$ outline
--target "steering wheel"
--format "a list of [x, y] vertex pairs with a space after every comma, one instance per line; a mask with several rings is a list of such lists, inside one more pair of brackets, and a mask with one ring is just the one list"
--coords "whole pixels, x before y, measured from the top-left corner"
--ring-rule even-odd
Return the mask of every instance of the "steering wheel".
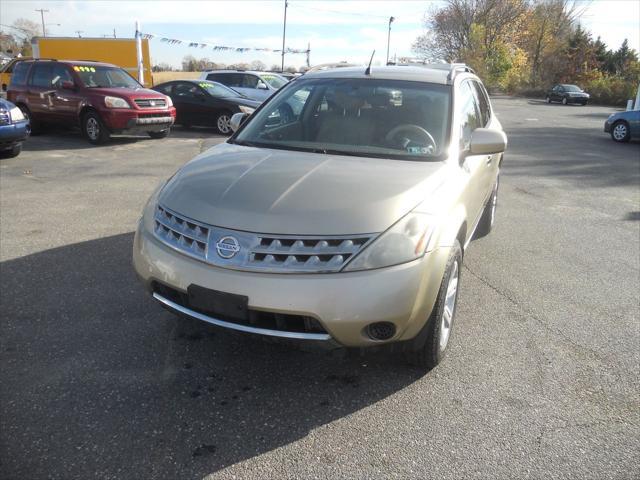
[[[431, 134], [426, 130], [418, 125], [410, 124], [403, 124], [395, 127], [386, 134], [385, 139], [388, 142], [393, 142], [400, 131], [407, 134], [416, 134], [426, 141], [427, 145], [432, 146], [434, 151], [437, 149], [437, 145]], [[404, 137], [402, 141], [402, 147], [405, 148], [411, 142], [411, 138]]]

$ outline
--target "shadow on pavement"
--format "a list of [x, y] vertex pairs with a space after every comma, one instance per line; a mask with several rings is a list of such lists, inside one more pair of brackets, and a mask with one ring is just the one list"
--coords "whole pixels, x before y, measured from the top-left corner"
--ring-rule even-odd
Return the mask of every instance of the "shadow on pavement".
[[382, 400], [416, 381], [422, 374], [397, 359], [383, 355], [368, 357], [342, 357], [326, 352], [309, 352], [269, 343], [252, 337], [231, 335], [202, 323], [178, 318], [158, 307], [139, 287], [131, 266], [132, 233], [128, 233], [44, 251], [0, 264], [1, 335], [0, 448], [2, 478], [197, 478], [303, 438], [311, 431]]
[[[82, 135], [79, 129], [75, 128], [71, 128], [53, 127], [47, 126], [37, 135], [33, 136], [23, 143], [23, 151], [30, 151], [80, 150], [93, 149], [106, 149], [110, 147], [134, 144], [140, 141], [157, 142], [163, 140], [151, 139], [148, 135], [128, 136], [113, 136], [110, 141], [101, 145], [94, 145], [88, 142]], [[194, 127], [187, 129], [180, 126], [173, 127], [168, 138], [191, 139], [225, 139], [228, 137], [218, 134], [214, 128], [202, 128]]]
[[[609, 186], [636, 185], [640, 182], [640, 171], [639, 167], [640, 157], [640, 141], [634, 140], [628, 143], [616, 143], [604, 132], [594, 129], [581, 129], [559, 126], [551, 127], [523, 128], [510, 128], [506, 126], [509, 143], [505, 158], [505, 174], [520, 174], [529, 176], [552, 177], [569, 179], [581, 186], [587, 185], [604, 187]], [[523, 158], [522, 162], [517, 161], [519, 157]], [[510, 156], [514, 161], [509, 161]]]

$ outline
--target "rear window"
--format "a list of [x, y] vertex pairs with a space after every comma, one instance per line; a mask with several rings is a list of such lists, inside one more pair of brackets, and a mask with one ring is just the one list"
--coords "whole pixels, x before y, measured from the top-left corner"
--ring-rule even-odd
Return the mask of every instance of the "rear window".
[[15, 65], [13, 74], [11, 78], [11, 85], [25, 85], [27, 76], [29, 69], [30, 63], [20, 62]]

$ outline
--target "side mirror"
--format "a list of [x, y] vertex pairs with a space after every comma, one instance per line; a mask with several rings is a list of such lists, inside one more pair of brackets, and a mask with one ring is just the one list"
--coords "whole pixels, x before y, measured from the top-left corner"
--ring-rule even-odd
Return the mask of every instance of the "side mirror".
[[470, 143], [469, 152], [472, 155], [487, 155], [505, 152], [507, 144], [507, 139], [504, 132], [483, 128], [477, 128], [472, 134]]
[[268, 90], [268, 88], [266, 84], [264, 82], [260, 81], [259, 81], [257, 85], [257, 88], [263, 90]]
[[61, 88], [67, 90], [73, 90], [75, 89], [75, 85], [73, 81], [65, 80], [66, 81], [62, 81], [60, 85]]
[[231, 117], [230, 122], [230, 126], [234, 133], [235, 133], [244, 122], [249, 116], [250, 114], [239, 112], [240, 113], [236, 113]]

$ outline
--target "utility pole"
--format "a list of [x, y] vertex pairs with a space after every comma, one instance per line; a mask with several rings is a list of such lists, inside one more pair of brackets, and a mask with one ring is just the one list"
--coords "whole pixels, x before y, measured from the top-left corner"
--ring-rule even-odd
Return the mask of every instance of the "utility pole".
[[310, 43], [309, 41], [308, 46], [306, 53], [306, 64], [309, 69], [310, 67]]
[[49, 10], [45, 9], [35, 9], [36, 12], [40, 12], [41, 13], [42, 29], [43, 33], [43, 37], [46, 37], [45, 23], [44, 18], [44, 13], [47, 12], [48, 14]]
[[116, 35], [116, 30], [114, 27], [113, 32], [113, 38], [117, 38]]
[[285, 0], [284, 18], [283, 29], [283, 36], [282, 51], [281, 70], [283, 73], [284, 69], [285, 47], [286, 35], [286, 20], [287, 16], [288, 0]]
[[386, 64], [388, 64], [389, 60], [389, 54], [390, 38], [391, 26], [392, 22], [396, 19], [392, 16], [389, 18], [388, 31], [388, 38], [387, 49], [386, 60]]

